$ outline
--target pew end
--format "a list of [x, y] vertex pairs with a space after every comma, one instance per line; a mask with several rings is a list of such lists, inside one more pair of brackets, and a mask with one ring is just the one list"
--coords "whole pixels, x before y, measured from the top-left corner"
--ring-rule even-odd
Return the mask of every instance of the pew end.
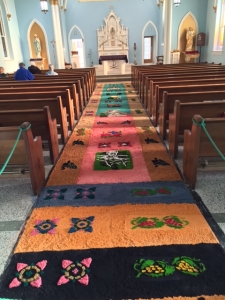
[[[8, 164], [9, 168], [13, 170], [17, 169], [21, 169], [20, 176], [24, 176], [25, 171], [24, 170], [28, 167], [32, 188], [34, 195], [40, 194], [45, 182], [45, 176], [44, 161], [42, 149], [42, 141], [40, 136], [33, 138], [33, 136], [31, 128], [25, 130], [27, 128], [30, 126], [30, 123], [26, 122], [21, 125], [21, 128], [24, 130], [18, 142], [17, 146]], [[0, 127], [0, 165], [4, 164], [13, 146], [18, 134], [19, 129], [16, 125], [12, 127]], [[9, 172], [5, 171], [7, 172], [0, 175], [9, 177], [9, 173], [15, 174], [15, 171]]]
[[194, 189], [196, 184], [197, 177], [198, 159], [202, 157], [220, 157], [219, 153], [215, 149], [207, 136], [205, 132], [200, 125], [204, 121], [207, 130], [212, 139], [216, 145], [223, 155], [225, 154], [225, 142], [224, 144], [225, 136], [225, 118], [207, 118], [203, 119], [200, 115], [194, 115], [193, 122], [191, 130], [184, 130], [184, 140], [183, 163], [183, 174], [189, 185]]

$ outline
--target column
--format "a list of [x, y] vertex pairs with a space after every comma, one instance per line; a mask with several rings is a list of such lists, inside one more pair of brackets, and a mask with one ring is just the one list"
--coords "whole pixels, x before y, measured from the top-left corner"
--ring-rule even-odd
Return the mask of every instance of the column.
[[65, 14], [65, 9], [60, 9], [61, 24], [62, 30], [63, 49], [64, 53], [64, 57], [67, 63], [68, 62], [70, 61], [70, 57], [68, 49], [68, 42], [66, 32]]
[[56, 53], [57, 65], [56, 67], [60, 69], [65, 69], [64, 55], [63, 51], [63, 47], [62, 38], [60, 20], [59, 13], [58, 0], [50, 0], [51, 7], [52, 11], [52, 17], [54, 33], [55, 41], [56, 42], [55, 47]]
[[164, 14], [165, 18], [164, 23], [164, 64], [169, 64], [171, 59], [171, 39], [172, 21], [172, 0], [166, 0], [163, 5], [164, 7]]

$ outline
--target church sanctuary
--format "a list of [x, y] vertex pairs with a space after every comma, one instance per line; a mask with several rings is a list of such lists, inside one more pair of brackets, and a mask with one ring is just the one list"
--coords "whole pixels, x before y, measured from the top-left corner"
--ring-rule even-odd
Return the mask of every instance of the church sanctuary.
[[0, 300], [225, 300], [225, 0], [0, 0], [0, 264]]

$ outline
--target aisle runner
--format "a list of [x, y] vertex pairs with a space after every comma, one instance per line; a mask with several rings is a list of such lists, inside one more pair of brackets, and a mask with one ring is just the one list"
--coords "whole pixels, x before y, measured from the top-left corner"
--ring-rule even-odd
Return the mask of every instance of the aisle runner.
[[191, 195], [182, 181], [179, 174], [135, 94], [129, 85], [109, 84], [97, 87], [91, 98], [78, 125], [71, 136], [50, 176], [46, 187], [39, 198], [28, 220], [0, 284], [0, 297], [11, 299], [43, 300], [52, 298], [61, 300], [78, 299], [175, 299], [205, 299], [220, 300], [225, 299], [225, 255], [215, 236], [197, 207]]

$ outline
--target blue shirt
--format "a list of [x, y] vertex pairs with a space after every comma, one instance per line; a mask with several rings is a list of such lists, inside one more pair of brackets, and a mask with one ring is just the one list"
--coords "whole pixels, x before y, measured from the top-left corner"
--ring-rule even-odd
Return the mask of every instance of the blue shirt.
[[48, 73], [47, 71], [45, 75], [57, 75], [59, 74], [53, 71], [49, 70]]
[[33, 74], [28, 70], [23, 67], [19, 67], [21, 68], [17, 70], [14, 77], [16, 81], [17, 80], [33, 80], [35, 78]]

